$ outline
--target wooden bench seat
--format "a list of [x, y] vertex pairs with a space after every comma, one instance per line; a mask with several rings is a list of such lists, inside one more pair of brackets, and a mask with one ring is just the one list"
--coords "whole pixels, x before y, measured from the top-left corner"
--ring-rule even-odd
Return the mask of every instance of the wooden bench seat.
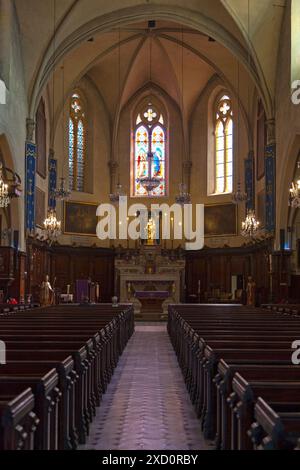
[[[33, 448], [42, 450], [75, 449], [79, 443], [85, 443], [89, 428], [94, 416], [121, 354], [134, 330], [133, 310], [130, 304], [115, 309], [111, 305], [97, 306], [95, 308], [71, 306], [67, 309], [58, 307], [30, 310], [16, 311], [0, 318], [0, 336], [6, 345], [7, 364], [0, 368], [0, 389], [4, 391], [3, 404], [11, 397], [11, 389], [18, 386], [31, 388], [34, 399], [34, 412], [40, 421], [35, 435]], [[51, 403], [51, 405], [47, 411], [46, 403]], [[15, 448], [16, 444], [12, 442], [10, 448]]]
[[39, 420], [34, 412], [35, 403], [33, 394], [31, 388], [24, 388], [23, 384], [18, 383], [16, 384], [11, 384], [9, 392], [2, 389], [0, 392], [0, 451], [5, 450], [34, 450], [35, 433], [39, 422]]
[[[283, 309], [259, 309], [244, 307], [188, 305], [169, 305], [168, 331], [192, 401], [201, 420], [205, 438], [216, 440], [216, 447], [222, 449], [241, 449], [254, 448], [246, 432], [254, 421], [254, 407], [259, 395], [266, 399], [267, 404], [274, 406], [281, 418], [297, 425], [298, 399], [300, 402], [300, 369], [292, 366], [291, 359], [293, 351], [292, 346], [294, 340], [300, 338], [300, 318], [290, 315]], [[245, 395], [240, 396], [237, 392], [241, 383], [248, 383], [255, 388], [252, 402], [244, 404]], [[281, 397], [276, 401], [279, 389]], [[293, 404], [287, 409], [287, 402]], [[295, 420], [291, 417], [294, 413]]]
[[34, 395], [35, 401], [34, 411], [39, 419], [39, 423], [35, 437], [35, 449], [40, 450], [58, 450], [58, 439], [59, 435], [58, 428], [59, 415], [58, 408], [61, 396], [61, 392], [59, 388], [59, 378], [55, 369], [50, 369], [45, 365], [32, 362], [27, 363], [1, 366], [0, 373], [0, 385], [2, 392], [10, 393], [10, 385], [20, 383], [25, 387], [30, 387]]
[[300, 402], [272, 403], [271, 406], [262, 398], [258, 396], [254, 411], [254, 422], [248, 431], [248, 435], [252, 442], [254, 450], [290, 450], [297, 449], [297, 442], [299, 438], [300, 420]]

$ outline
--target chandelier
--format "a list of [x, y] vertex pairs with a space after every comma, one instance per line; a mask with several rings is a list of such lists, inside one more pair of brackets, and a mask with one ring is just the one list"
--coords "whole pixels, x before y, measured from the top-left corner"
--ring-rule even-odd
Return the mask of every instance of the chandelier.
[[183, 206], [186, 204], [190, 204], [191, 202], [191, 196], [187, 191], [187, 187], [185, 183], [180, 183], [179, 186], [179, 193], [175, 198], [176, 203], [181, 205]]
[[149, 196], [160, 184], [161, 182], [161, 179], [157, 177], [151, 175], [152, 165], [152, 161], [154, 157], [154, 153], [150, 151], [150, 152], [147, 153], [148, 169], [148, 175], [140, 178], [139, 177], [138, 181], [143, 187], [147, 192]]
[[44, 230], [47, 236], [50, 240], [53, 240], [57, 238], [61, 233], [61, 222], [57, 220], [56, 213], [55, 209], [50, 209], [47, 217], [44, 221]]
[[[292, 182], [291, 185], [289, 192], [290, 192], [289, 199], [289, 206], [293, 208], [300, 208], [300, 179], [299, 179], [295, 182], [297, 183]], [[300, 165], [298, 161], [298, 169]]]
[[260, 222], [256, 219], [255, 212], [254, 210], [248, 210], [247, 213], [246, 218], [244, 222], [242, 222], [242, 226], [241, 235], [246, 238], [253, 238], [258, 235], [259, 231]]
[[238, 181], [237, 190], [232, 196], [232, 202], [235, 204], [239, 204], [245, 202], [247, 199], [247, 193], [242, 190], [241, 187], [241, 183], [239, 182]]
[[125, 195], [123, 191], [122, 186], [119, 182], [116, 186], [116, 188], [115, 192], [109, 195], [110, 202], [113, 204], [118, 204], [120, 199], [120, 197]]
[[0, 206], [1, 208], [5, 208], [9, 205], [10, 201], [9, 193], [8, 188], [8, 184], [4, 183], [2, 173], [2, 169], [3, 167], [1, 163], [0, 165]]
[[53, 197], [58, 200], [62, 200], [61, 201], [69, 199], [71, 194], [71, 191], [65, 187], [65, 178], [61, 177], [61, 182], [59, 188], [54, 190], [52, 193]]

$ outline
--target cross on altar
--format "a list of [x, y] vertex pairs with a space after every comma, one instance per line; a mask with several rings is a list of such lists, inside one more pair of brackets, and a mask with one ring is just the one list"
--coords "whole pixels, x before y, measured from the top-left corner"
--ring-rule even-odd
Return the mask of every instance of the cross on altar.
[[230, 106], [226, 103], [228, 102], [224, 102], [220, 109], [221, 113], [224, 115], [226, 115], [229, 110], [230, 110]]
[[147, 110], [148, 111], [144, 113], [144, 117], [149, 121], [147, 122], [152, 122], [154, 118], [155, 119], [157, 117], [157, 113], [154, 111], [152, 111], [154, 110], [150, 108]]

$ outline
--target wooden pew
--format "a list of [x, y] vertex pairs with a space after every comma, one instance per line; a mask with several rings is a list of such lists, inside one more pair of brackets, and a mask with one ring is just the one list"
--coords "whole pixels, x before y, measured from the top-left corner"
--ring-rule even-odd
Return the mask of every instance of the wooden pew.
[[0, 393], [0, 451], [5, 450], [34, 450], [35, 433], [39, 422], [39, 420], [34, 412], [35, 403], [32, 391], [29, 387], [25, 389], [22, 384], [12, 384], [8, 393], [3, 390]]
[[57, 414], [51, 416], [49, 430], [41, 441], [41, 434], [44, 427], [42, 418], [35, 440], [34, 449], [48, 449], [77, 448], [78, 441], [84, 443], [88, 432], [88, 428], [98, 406], [120, 356], [134, 330], [133, 310], [131, 305], [121, 306], [117, 308], [102, 305], [95, 308], [61, 308], [37, 309], [33, 312], [29, 311], [15, 312], [0, 319], [0, 336], [6, 343], [8, 364], [0, 369], [0, 384], [8, 387], [7, 394], [14, 384], [30, 383], [36, 399], [35, 410], [38, 415], [44, 411], [40, 405], [42, 399], [38, 382], [43, 380], [43, 370], [38, 371], [41, 366], [50, 368], [55, 367], [58, 380], [56, 384], [57, 402], [53, 401]]
[[[232, 429], [231, 450], [245, 450], [253, 448], [247, 432], [254, 420], [254, 408], [256, 400], [260, 396], [270, 403], [288, 403], [286, 402], [294, 403], [298, 402], [300, 407], [300, 381], [296, 382], [283, 382], [278, 380], [273, 382], [261, 381], [248, 381], [238, 373], [236, 373], [232, 384], [233, 390], [232, 405]], [[298, 437], [300, 437], [300, 427], [298, 430]]]
[[10, 387], [16, 384], [22, 384], [24, 388], [29, 387], [33, 390], [35, 401], [34, 411], [40, 421], [35, 434], [35, 442], [34, 446], [36, 450], [58, 450], [58, 423], [59, 417], [58, 406], [61, 395], [61, 392], [58, 387], [59, 383], [59, 378], [55, 369], [50, 369], [45, 365], [32, 362], [33, 363], [25, 363], [21, 365], [7, 365], [1, 366], [0, 385], [2, 393], [10, 394]]
[[258, 380], [261, 379], [277, 381], [279, 377], [282, 380], [300, 380], [300, 369], [288, 364], [286, 365], [278, 364], [275, 357], [272, 364], [265, 364], [263, 358], [259, 360], [255, 359], [252, 364], [243, 364], [233, 363], [229, 361], [221, 360], [218, 365], [218, 372], [214, 380], [217, 391], [217, 420], [216, 445], [218, 449], [225, 450], [231, 449], [231, 420], [232, 418], [230, 405], [232, 402], [232, 395], [233, 391], [232, 384], [235, 372], [239, 372], [245, 378], [249, 380], [254, 379]]
[[[231, 388], [233, 387], [232, 373], [229, 369], [232, 362], [236, 370], [254, 380], [262, 380], [267, 390], [282, 386], [278, 380], [284, 379], [273, 374], [275, 370], [284, 375], [285, 383], [299, 378], [299, 371], [291, 367], [292, 343], [300, 334], [300, 319], [285, 314], [284, 309], [278, 311], [239, 307], [229, 308], [210, 306], [178, 306], [173, 305], [169, 306], [168, 329], [171, 341], [176, 352], [191, 398], [202, 421], [205, 437], [212, 439], [216, 437], [217, 447], [225, 449], [229, 447], [228, 433], [233, 433], [233, 441], [232, 448], [248, 448], [246, 425], [242, 420], [243, 427], [239, 423], [240, 432], [236, 433], [237, 410], [242, 408], [232, 401], [233, 396]], [[229, 394], [229, 403], [232, 407], [234, 419], [232, 424], [227, 400]], [[227, 370], [222, 371], [222, 364], [218, 365], [222, 358], [227, 364]], [[266, 371], [265, 377], [261, 377], [263, 366]], [[262, 367], [255, 369], [257, 364]], [[254, 410], [253, 402], [252, 419]], [[271, 383], [265, 381], [271, 379]], [[289, 399], [294, 398], [289, 395]]]
[[300, 402], [294, 403], [277, 403], [270, 406], [259, 396], [255, 405], [254, 416], [255, 421], [248, 432], [248, 434], [252, 441], [254, 450], [290, 450], [297, 449], [297, 440], [299, 436], [300, 422]]

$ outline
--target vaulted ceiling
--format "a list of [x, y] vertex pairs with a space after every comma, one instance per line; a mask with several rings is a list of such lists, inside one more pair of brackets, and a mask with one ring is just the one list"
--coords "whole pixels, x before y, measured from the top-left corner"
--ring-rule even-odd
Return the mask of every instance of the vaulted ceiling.
[[[57, 96], [61, 96], [61, 66], [64, 65], [66, 95], [82, 77], [87, 76], [98, 89], [112, 118], [117, 107], [120, 87], [122, 104], [126, 102], [150, 80], [165, 90], [180, 106], [183, 100], [186, 116], [190, 115], [198, 97], [212, 76], [216, 74], [221, 77], [226, 85], [238, 93], [245, 108], [249, 105], [249, 83], [253, 92], [254, 86], [263, 99], [268, 115], [272, 116], [277, 62], [277, 54], [282, 17], [286, 0], [249, 0], [188, 0], [184, 2], [177, 0], [165, 1], [163, 5], [157, 1], [116, 0], [112, 2], [103, 0], [15, 0], [20, 27], [29, 106], [32, 114], [34, 114], [39, 98], [48, 85], [48, 92], [52, 93], [53, 73], [55, 69], [54, 82]], [[157, 20], [155, 30], [148, 31], [148, 22], [151, 18]], [[121, 65], [120, 82], [118, 76], [119, 53]], [[150, 61], [150, 47], [152, 52]]]

